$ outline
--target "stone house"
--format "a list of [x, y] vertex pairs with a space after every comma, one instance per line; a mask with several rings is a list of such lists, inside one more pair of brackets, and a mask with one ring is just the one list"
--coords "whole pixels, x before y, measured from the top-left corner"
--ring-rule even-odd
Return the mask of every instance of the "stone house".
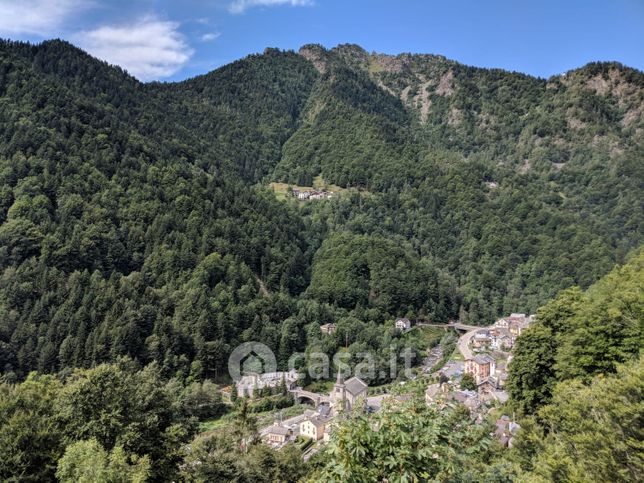
[[513, 347], [516, 338], [511, 335], [509, 330], [505, 328], [497, 328], [490, 331], [490, 346], [496, 350], [509, 349]]
[[491, 343], [490, 335], [490, 331], [483, 330], [476, 333], [472, 339], [472, 346], [475, 348], [481, 348], [489, 346]]
[[358, 377], [353, 377], [345, 382], [341, 372], [339, 370], [336, 382], [330, 395], [331, 405], [337, 413], [346, 410], [350, 410], [360, 403], [364, 404], [366, 401], [368, 385]]

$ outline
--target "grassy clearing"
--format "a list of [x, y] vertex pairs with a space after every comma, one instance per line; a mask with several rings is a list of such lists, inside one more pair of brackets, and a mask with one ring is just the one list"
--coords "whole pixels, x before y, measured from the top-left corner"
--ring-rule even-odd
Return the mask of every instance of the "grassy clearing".
[[413, 341], [420, 347], [425, 347], [430, 348], [438, 345], [445, 334], [445, 329], [438, 327], [427, 327], [415, 326], [410, 331], [405, 334], [404, 338], [408, 341]]

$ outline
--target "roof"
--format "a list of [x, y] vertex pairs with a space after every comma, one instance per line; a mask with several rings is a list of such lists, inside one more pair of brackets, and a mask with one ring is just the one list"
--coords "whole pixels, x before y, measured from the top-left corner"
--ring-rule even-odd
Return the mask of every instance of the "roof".
[[398, 318], [397, 317], [396, 322], [403, 322], [407, 324], [408, 323], [410, 323], [410, 320], [407, 318]]
[[346, 391], [355, 396], [356, 396], [367, 390], [368, 385], [360, 379], [356, 377], [353, 377], [346, 381], [345, 385]]
[[324, 426], [329, 420], [329, 418], [326, 418], [318, 416], [313, 416], [302, 422], [304, 423], [309, 422], [315, 426], [317, 428]]
[[289, 435], [291, 430], [290, 429], [280, 425], [272, 425], [268, 432], [270, 434], [281, 435], [285, 436]]
[[478, 364], [485, 364], [494, 363], [495, 359], [490, 356], [486, 354], [482, 354], [484, 355], [478, 355], [473, 358], [474, 361]]

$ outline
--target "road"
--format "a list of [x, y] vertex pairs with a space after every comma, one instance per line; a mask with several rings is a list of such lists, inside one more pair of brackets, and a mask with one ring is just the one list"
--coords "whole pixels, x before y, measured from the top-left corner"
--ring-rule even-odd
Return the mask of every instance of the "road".
[[473, 336], [478, 332], [484, 330], [489, 330], [491, 327], [480, 327], [469, 331], [459, 338], [458, 342], [458, 346], [459, 350], [463, 356], [465, 360], [473, 358], [473, 354], [469, 347], [469, 344]]
[[458, 348], [460, 352], [466, 360], [473, 357], [473, 353], [469, 348], [469, 344], [472, 338], [478, 331], [486, 329], [488, 328], [486, 327], [466, 325], [456, 321], [457, 322], [451, 322], [447, 324], [442, 324], [420, 323], [416, 325], [430, 327], [453, 328], [459, 330], [467, 330], [458, 340]]

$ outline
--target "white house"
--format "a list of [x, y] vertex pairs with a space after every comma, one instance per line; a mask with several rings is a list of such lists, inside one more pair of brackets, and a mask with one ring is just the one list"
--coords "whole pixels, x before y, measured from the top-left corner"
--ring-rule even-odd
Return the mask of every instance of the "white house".
[[411, 321], [407, 318], [397, 318], [395, 322], [395, 328], [402, 331], [411, 329]]
[[316, 415], [308, 418], [301, 422], [299, 426], [299, 431], [301, 436], [308, 437], [316, 441], [323, 439], [326, 428], [329, 418]]

